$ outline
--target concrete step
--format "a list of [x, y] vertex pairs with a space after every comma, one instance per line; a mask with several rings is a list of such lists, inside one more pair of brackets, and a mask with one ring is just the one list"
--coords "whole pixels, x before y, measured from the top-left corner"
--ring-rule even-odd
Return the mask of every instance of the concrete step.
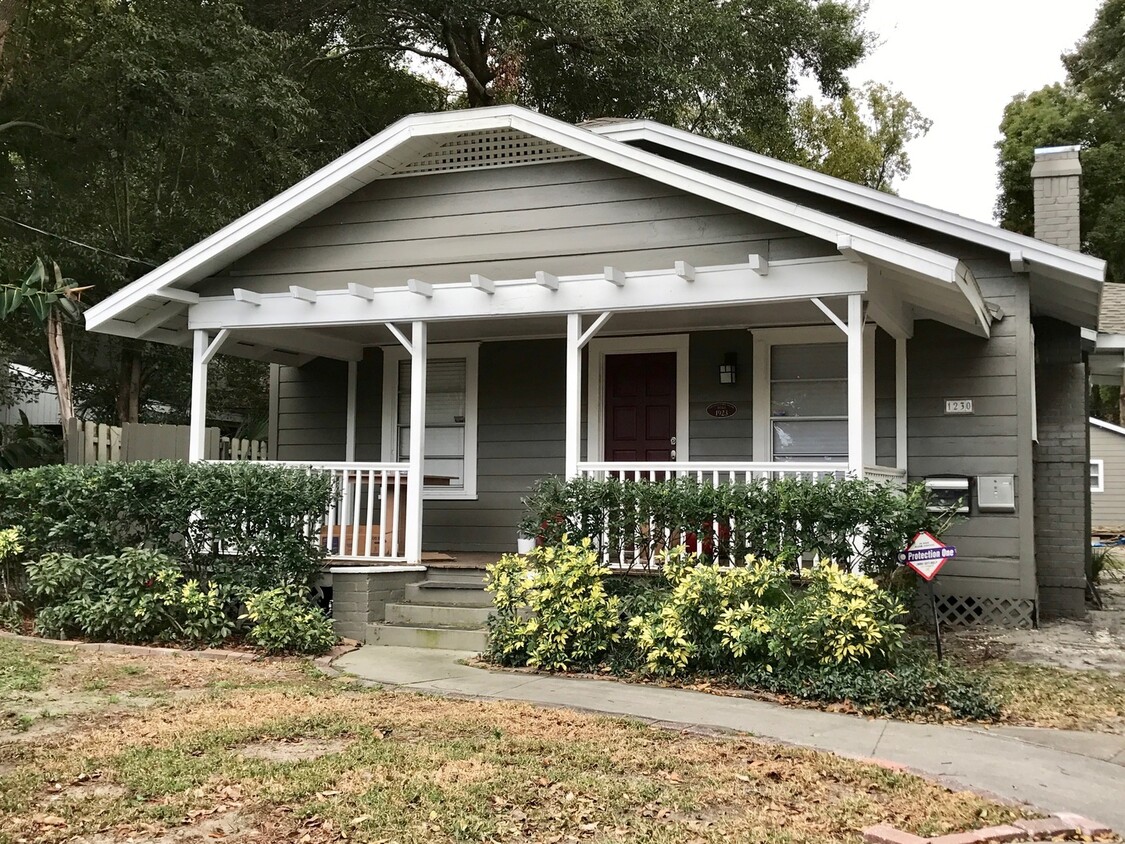
[[466, 566], [446, 567], [438, 565], [428, 565], [427, 569], [426, 578], [431, 581], [471, 581], [483, 583], [488, 573], [483, 566], [479, 567], [474, 566], [470, 567]]
[[492, 594], [484, 590], [481, 583], [474, 581], [438, 581], [429, 580], [418, 583], [405, 585], [405, 602], [430, 605], [449, 606], [485, 607], [493, 606]]
[[471, 630], [452, 628], [403, 626], [387, 624], [368, 624], [366, 644], [406, 647], [481, 652], [487, 647], [487, 632], [483, 630]]
[[394, 625], [404, 625], [422, 627], [447, 627], [469, 629], [485, 629], [492, 609], [487, 607], [411, 603], [387, 603], [385, 622]]

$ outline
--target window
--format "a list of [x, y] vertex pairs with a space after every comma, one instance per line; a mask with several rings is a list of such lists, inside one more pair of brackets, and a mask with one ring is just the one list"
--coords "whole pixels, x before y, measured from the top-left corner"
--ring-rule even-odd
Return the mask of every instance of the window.
[[770, 426], [772, 461], [846, 461], [848, 454], [848, 422], [847, 347], [845, 342], [773, 346], [770, 357]]
[[1092, 459], [1090, 462], [1090, 484], [1091, 492], [1100, 493], [1104, 491], [1104, 461], [1099, 459]]
[[[426, 451], [423, 470], [428, 478], [437, 479], [425, 486], [426, 497], [433, 499], [476, 498], [477, 408], [477, 381], [478, 349], [475, 344], [450, 344], [429, 347], [428, 352], [426, 403]], [[383, 458], [389, 461], [407, 461], [410, 457], [411, 358], [400, 348], [384, 350], [384, 379]]]

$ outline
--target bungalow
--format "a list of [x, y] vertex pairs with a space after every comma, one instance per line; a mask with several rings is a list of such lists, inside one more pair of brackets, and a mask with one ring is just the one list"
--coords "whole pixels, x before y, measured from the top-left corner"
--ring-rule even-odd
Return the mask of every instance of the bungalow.
[[960, 550], [938, 581], [946, 621], [1032, 624], [1039, 614], [1083, 614], [1089, 511], [1085, 365], [1097, 320], [1105, 264], [1078, 252], [1077, 149], [1042, 150], [1035, 170], [1041, 239], [1031, 239], [649, 121], [599, 120], [576, 127], [516, 106], [409, 116], [88, 311], [90, 330], [193, 348], [192, 458], [202, 459], [208, 362], [219, 352], [272, 362], [270, 457], [335, 472], [345, 493], [320, 532], [342, 575], [417, 572], [435, 550], [463, 556], [513, 550], [523, 494], [544, 475], [597, 477], [613, 471], [688, 474], [714, 483], [794, 474], [923, 480], [966, 497], [969, 511], [948, 537]]

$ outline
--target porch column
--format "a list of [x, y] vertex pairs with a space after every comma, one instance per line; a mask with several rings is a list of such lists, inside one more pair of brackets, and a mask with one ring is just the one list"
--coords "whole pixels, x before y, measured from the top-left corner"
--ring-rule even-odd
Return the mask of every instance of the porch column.
[[409, 471], [407, 486], [405, 556], [409, 564], [420, 564], [422, 557], [422, 535], [426, 402], [427, 364], [427, 323], [415, 320], [412, 324], [411, 350], [412, 354], [411, 371], [410, 410]]
[[581, 431], [581, 360], [582, 338], [582, 318], [580, 314], [573, 313], [567, 315], [565, 423], [565, 478], [570, 479], [577, 477], [580, 457]]
[[907, 470], [907, 341], [905, 337], [897, 337], [896, 342], [896, 385], [895, 402], [896, 436], [896, 469]]
[[209, 345], [209, 336], [206, 330], [196, 330], [193, 334], [193, 352], [189, 433], [189, 462], [199, 462], [205, 459], [208, 370], [207, 354]]
[[357, 405], [358, 361], [348, 361], [347, 366], [346, 430], [345, 449], [345, 461], [354, 462], [356, 458]]
[[864, 314], [862, 294], [850, 294], [848, 298], [848, 321], [847, 326], [848, 346], [848, 472], [855, 477], [863, 477], [867, 420], [864, 407], [865, 384], [864, 359]]

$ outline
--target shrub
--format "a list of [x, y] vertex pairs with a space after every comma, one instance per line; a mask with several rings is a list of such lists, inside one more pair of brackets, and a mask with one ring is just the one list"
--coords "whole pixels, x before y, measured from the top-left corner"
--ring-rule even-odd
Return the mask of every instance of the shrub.
[[921, 529], [940, 533], [953, 516], [952, 512], [929, 513], [930, 495], [923, 484], [912, 484], [905, 490], [871, 481], [791, 478], [712, 485], [688, 477], [656, 482], [627, 480], [578, 478], [567, 481], [548, 477], [540, 481], [525, 500], [526, 514], [519, 528], [526, 535], [539, 537], [544, 545], [558, 545], [563, 535], [590, 538], [595, 548], [610, 558], [639, 549], [642, 560], [654, 558], [668, 546], [682, 545], [713, 560], [736, 564], [748, 557], [781, 561], [795, 570], [800, 559], [810, 555], [844, 564], [854, 560], [864, 573], [884, 580], [898, 568], [897, 555], [908, 538]]
[[809, 666], [796, 665], [771, 671], [760, 665], [749, 666], [736, 676], [737, 685], [746, 688], [756, 688], [805, 700], [824, 702], [848, 702], [865, 714], [880, 716], [903, 715], [942, 719], [993, 721], [999, 718], [1001, 711], [997, 695], [985, 680], [962, 668], [926, 660], [905, 662], [892, 670], [858, 669], [851, 665]]
[[784, 563], [750, 559], [742, 567], [700, 564], [700, 556], [681, 551], [664, 555], [663, 576], [673, 585], [661, 606], [630, 620], [629, 631], [650, 670], [667, 674], [737, 670], [750, 663], [767, 666], [799, 664], [882, 666], [891, 663], [905, 630], [899, 621], [905, 610], [893, 597], [865, 575], [847, 573], [830, 564], [820, 565], [795, 583]]
[[19, 630], [22, 618], [22, 606], [18, 598], [18, 592], [22, 579], [22, 566], [18, 562], [24, 550], [19, 529], [14, 528], [0, 530], [0, 629]]
[[298, 654], [319, 655], [331, 649], [338, 641], [330, 619], [310, 600], [307, 589], [293, 584], [287, 584], [251, 595], [247, 600], [245, 617], [253, 624], [248, 633], [248, 640], [268, 654]]
[[586, 538], [578, 545], [565, 542], [560, 547], [539, 547], [526, 557], [506, 555], [488, 568], [487, 588], [494, 594], [496, 613], [490, 625], [490, 652], [496, 660], [506, 664], [517, 662], [537, 667], [560, 670], [593, 665], [619, 637], [621, 600], [607, 593], [605, 582], [610, 573]]
[[0, 524], [20, 524], [29, 558], [55, 553], [76, 557], [116, 555], [121, 548], [145, 548], [168, 555], [201, 581], [214, 581], [233, 588], [259, 591], [284, 583], [311, 583], [323, 561], [323, 551], [308, 539], [303, 526], [324, 516], [334, 492], [329, 476], [300, 469], [249, 463], [191, 464], [175, 461], [52, 466], [0, 474]]
[[37, 605], [36, 628], [43, 635], [57, 637], [79, 636], [95, 640], [132, 643], [179, 643], [214, 646], [222, 643], [233, 631], [232, 610], [234, 599], [230, 589], [215, 583], [201, 585], [196, 579], [185, 580], [178, 565], [166, 555], [151, 550], [125, 549], [121, 554], [77, 557], [67, 554], [51, 553], [27, 565], [28, 593]]

